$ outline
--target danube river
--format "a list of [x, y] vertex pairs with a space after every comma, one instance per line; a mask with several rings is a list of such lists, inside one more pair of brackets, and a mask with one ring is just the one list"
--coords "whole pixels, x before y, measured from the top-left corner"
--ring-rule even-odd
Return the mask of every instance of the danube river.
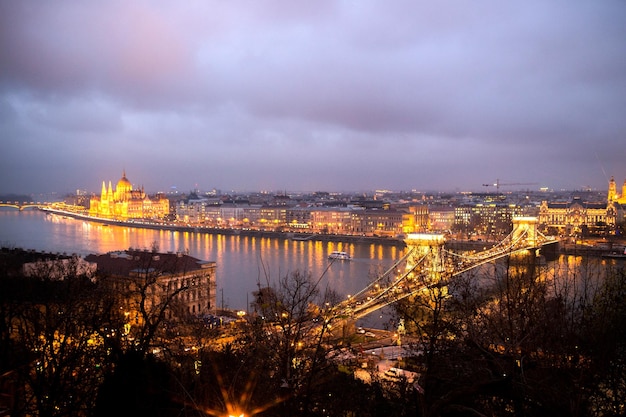
[[[34, 210], [19, 211], [4, 207], [0, 212], [0, 246], [70, 254], [75, 253], [82, 256], [92, 253], [98, 254], [131, 248], [148, 249], [157, 246], [160, 252], [184, 251], [197, 258], [217, 262], [217, 304], [226, 308], [246, 310], [258, 283], [265, 286], [268, 280], [273, 284], [281, 277], [295, 271], [309, 273], [315, 278], [322, 277], [322, 291], [326, 286], [343, 296], [353, 294], [367, 285], [376, 276], [388, 268], [403, 255], [404, 248], [377, 244], [304, 241], [276, 238], [254, 237], [143, 229], [119, 226], [109, 226]], [[388, 316], [376, 314], [358, 323], [363, 326], [380, 327]], [[328, 261], [328, 254], [336, 250], [348, 252], [352, 257], [352, 261]]]
[[[308, 241], [296, 241], [284, 238], [255, 237], [146, 229], [100, 224], [35, 210], [18, 211], [11, 208], [1, 208], [0, 213], [0, 246], [58, 253], [77, 254], [83, 256], [93, 253], [99, 254], [132, 248], [149, 250], [156, 246], [160, 252], [183, 251], [199, 259], [217, 262], [217, 306], [238, 310], [247, 310], [253, 293], [259, 286], [274, 285], [282, 276], [297, 271], [310, 274], [314, 278], [320, 278], [322, 292], [327, 287], [344, 297], [359, 291], [403, 256], [405, 249], [400, 247], [369, 243], [347, 243]], [[624, 269], [624, 260], [603, 259], [598, 256], [572, 255], [558, 255], [555, 261], [541, 263], [540, 270], [544, 277], [555, 283], [554, 288], [565, 285], [579, 287], [585, 282], [591, 285], [587, 290], [592, 295], [602, 282], [607, 270], [613, 268]], [[359, 321], [358, 326], [384, 328], [390, 317], [390, 311], [381, 311]], [[351, 261], [330, 261], [327, 256], [333, 251], [347, 251], [352, 257]], [[491, 273], [482, 271], [487, 277]]]

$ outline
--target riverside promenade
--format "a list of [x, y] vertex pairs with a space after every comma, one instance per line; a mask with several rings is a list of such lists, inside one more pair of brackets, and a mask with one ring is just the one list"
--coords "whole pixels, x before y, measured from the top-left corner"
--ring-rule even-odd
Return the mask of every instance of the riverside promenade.
[[177, 222], [156, 220], [124, 220], [103, 218], [73, 211], [49, 207], [42, 207], [38, 209], [52, 214], [103, 224], [127, 227], [195, 233], [219, 234], [224, 235], [234, 235], [306, 241], [338, 242], [353, 243], [368, 243], [402, 247], [406, 246], [403, 240], [399, 238], [335, 234], [328, 234], [305, 232], [281, 231], [264, 230], [249, 228], [236, 228], [212, 227], [201, 225], [182, 224]]

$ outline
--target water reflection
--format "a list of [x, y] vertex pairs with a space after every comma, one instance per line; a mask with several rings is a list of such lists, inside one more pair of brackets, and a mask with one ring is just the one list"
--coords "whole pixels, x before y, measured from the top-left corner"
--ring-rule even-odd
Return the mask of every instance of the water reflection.
[[[44, 251], [74, 253], [84, 255], [132, 248], [150, 250], [154, 247], [164, 252], [187, 252], [192, 256], [217, 263], [218, 304], [223, 296], [224, 306], [237, 309], [246, 309], [252, 293], [260, 284], [275, 283], [279, 278], [295, 271], [309, 273], [316, 278], [324, 275], [321, 281], [322, 289], [329, 287], [342, 296], [353, 294], [367, 285], [377, 273], [388, 268], [403, 254], [401, 248], [380, 245], [274, 239], [259, 237], [215, 235], [187, 232], [141, 229], [117, 226], [108, 226], [36, 211], [23, 212], [1, 210], [0, 215], [0, 242], [5, 246]], [[353, 257], [353, 261], [329, 261], [328, 254], [335, 250], [346, 251]]]
[[[135, 248], [150, 250], [153, 246], [164, 252], [187, 252], [194, 257], [217, 262], [217, 277], [218, 303], [224, 302], [225, 306], [236, 309], [246, 309], [252, 293], [258, 286], [276, 282], [279, 278], [295, 271], [309, 273], [316, 278], [324, 275], [320, 285], [332, 289], [344, 297], [356, 293], [403, 256], [404, 248], [382, 245], [290, 240], [240, 236], [211, 235], [199, 233], [141, 229], [116, 226], [108, 226], [35, 211], [19, 212], [13, 209], [0, 210], [0, 244], [4, 246], [55, 252], [76, 253], [83, 255]], [[552, 283], [554, 291], [566, 291], [570, 294], [592, 294], [601, 282], [608, 267], [624, 268], [624, 261], [577, 256], [561, 255], [556, 261], [543, 264], [539, 270]], [[328, 254], [333, 251], [347, 251], [352, 257], [352, 261], [329, 261]], [[475, 272], [473, 276], [494, 275], [496, 264], [487, 264]], [[380, 315], [375, 315], [365, 320], [378, 324]]]

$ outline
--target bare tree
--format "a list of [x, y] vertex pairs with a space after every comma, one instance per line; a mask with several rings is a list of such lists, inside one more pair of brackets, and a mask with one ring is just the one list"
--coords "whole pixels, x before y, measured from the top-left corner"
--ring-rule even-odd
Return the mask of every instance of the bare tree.
[[[12, 357], [3, 356], [3, 364], [7, 359], [12, 369], [5, 373], [17, 387], [12, 409], [14, 415], [58, 416], [74, 416], [87, 415], [93, 406], [98, 386], [102, 379], [107, 365], [107, 353], [103, 338], [110, 330], [101, 318], [103, 309], [107, 307], [107, 301], [99, 295], [97, 285], [81, 272], [77, 258], [72, 258], [63, 263], [62, 269], [56, 261], [41, 262], [29, 271], [29, 276], [2, 277], [2, 291], [3, 327], [9, 331], [3, 334], [3, 342], [13, 350]], [[58, 274], [63, 268], [63, 275]]]
[[264, 349], [268, 372], [271, 378], [275, 381], [281, 392], [289, 394], [291, 398], [298, 398], [299, 408], [306, 409], [318, 380], [324, 369], [329, 366], [326, 355], [335, 338], [333, 331], [336, 321], [333, 312], [333, 307], [339, 300], [338, 295], [329, 289], [320, 290], [321, 278], [313, 279], [310, 274], [295, 271], [280, 278], [277, 285], [261, 287], [255, 294], [254, 307], [258, 315], [250, 324], [257, 330], [252, 330], [250, 334], [256, 335], [257, 339], [252, 342], [260, 349]]
[[589, 404], [590, 415], [601, 416], [623, 416], [626, 412], [624, 400], [626, 396], [626, 330], [624, 326], [626, 319], [626, 269], [622, 267], [609, 266], [603, 284], [595, 295], [593, 304], [588, 314], [588, 324], [584, 332], [586, 344], [584, 348], [585, 356], [591, 359], [589, 378], [593, 385], [587, 387], [590, 393]]

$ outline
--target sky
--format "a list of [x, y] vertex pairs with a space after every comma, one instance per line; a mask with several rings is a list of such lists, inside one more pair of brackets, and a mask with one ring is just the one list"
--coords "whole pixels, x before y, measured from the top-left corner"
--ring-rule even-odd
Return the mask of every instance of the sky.
[[0, 193], [71, 192], [78, 189], [99, 193], [103, 181], [118, 182], [124, 170], [132, 184], [149, 192], [177, 190], [268, 191], [363, 191], [381, 189], [400, 191], [483, 191], [498, 180], [502, 189], [579, 189], [586, 187], [603, 190], [612, 175], [620, 186], [626, 178], [626, 2], [621, 0], [425, 1], [318, 0], [314, 1], [117, 0], [97, 1], [67, 0], [0, 0]]

